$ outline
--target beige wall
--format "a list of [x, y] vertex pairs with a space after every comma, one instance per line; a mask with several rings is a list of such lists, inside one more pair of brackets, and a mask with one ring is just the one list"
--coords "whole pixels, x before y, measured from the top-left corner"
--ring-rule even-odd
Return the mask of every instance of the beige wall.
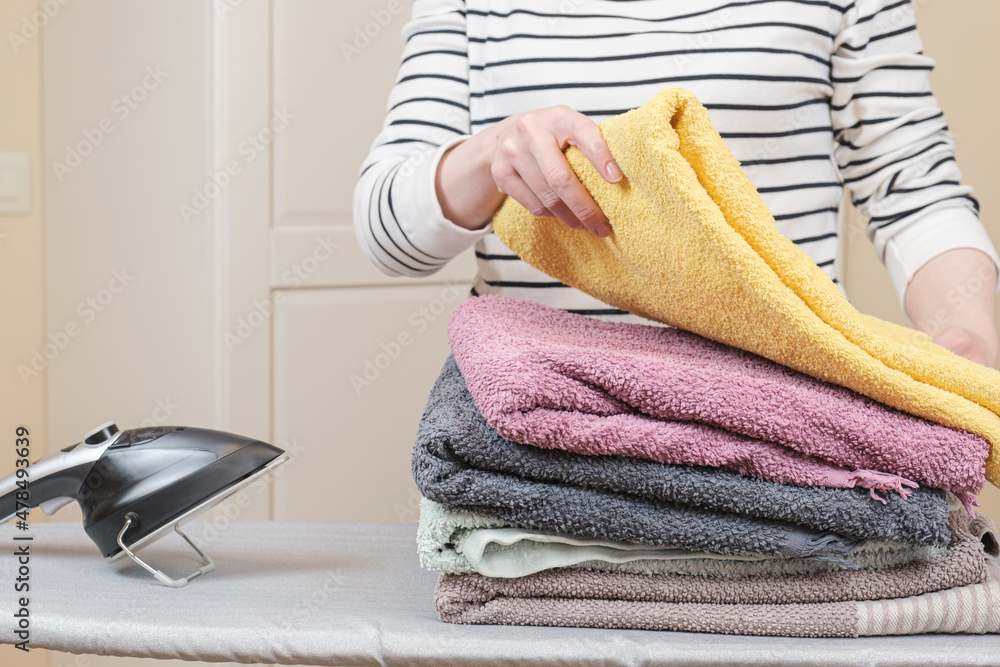
[[[28, 425], [36, 442], [34, 453], [39, 454], [45, 441], [44, 422], [45, 378], [36, 378], [25, 385], [18, 376], [17, 365], [26, 363], [33, 349], [42, 347], [44, 338], [44, 238], [41, 179], [42, 167], [41, 135], [40, 44], [36, 37], [15, 54], [5, 38], [0, 54], [0, 152], [30, 153], [32, 172], [32, 205], [30, 214], [0, 215], [0, 310], [4, 314], [0, 349], [0, 450], [0, 470], [6, 471], [13, 463], [5, 458], [15, 427], [19, 424]], [[12, 25], [33, 8], [34, 0], [5, 0], [0, 6], [0, 26]]]
[[[25, 152], [30, 155], [32, 171], [32, 200], [30, 213], [26, 215], [0, 215], [0, 311], [3, 323], [0, 337], [0, 475], [5, 475], [13, 466], [12, 449], [15, 428], [22, 423], [30, 428], [33, 440], [32, 456], [45, 454], [45, 377], [35, 378], [25, 387], [15, 369], [28, 358], [32, 349], [41, 349], [45, 338], [44, 241], [41, 177], [43, 172], [41, 137], [42, 100], [41, 88], [40, 41], [37, 36], [15, 52], [6, 39], [8, 31], [20, 28], [21, 18], [34, 10], [35, 0], [4, 0], [0, 5], [0, 35], [4, 36], [0, 49], [0, 143], [0, 152]], [[27, 654], [4, 644], [0, 649], [0, 664], [33, 667], [49, 664], [47, 653], [38, 651]], [[35, 512], [33, 518], [38, 521], [42, 513]]]

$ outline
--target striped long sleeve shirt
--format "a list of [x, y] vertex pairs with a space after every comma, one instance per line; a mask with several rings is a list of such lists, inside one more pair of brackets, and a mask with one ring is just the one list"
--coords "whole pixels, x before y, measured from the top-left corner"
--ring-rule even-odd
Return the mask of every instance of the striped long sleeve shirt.
[[371, 260], [388, 275], [427, 276], [474, 244], [479, 269], [472, 292], [513, 296], [585, 314], [618, 318], [625, 314], [530, 267], [504, 246], [487, 226], [472, 232], [447, 221], [437, 200], [434, 181], [439, 159], [448, 148], [495, 122], [523, 111], [565, 104], [597, 121], [642, 105], [665, 87], [680, 86], [692, 91], [708, 110], [711, 120], [768, 205], [782, 234], [792, 240], [836, 281], [834, 262], [838, 249], [837, 210], [845, 188], [868, 221], [866, 230], [901, 299], [916, 270], [939, 253], [961, 247], [978, 248], [1000, 262], [980, 220], [972, 188], [961, 184], [952, 137], [928, 83], [933, 61], [923, 53], [910, 0], [478, 0], [413, 0], [413, 17], [404, 28], [405, 47], [382, 130], [362, 166], [354, 198], [354, 219], [359, 242]]

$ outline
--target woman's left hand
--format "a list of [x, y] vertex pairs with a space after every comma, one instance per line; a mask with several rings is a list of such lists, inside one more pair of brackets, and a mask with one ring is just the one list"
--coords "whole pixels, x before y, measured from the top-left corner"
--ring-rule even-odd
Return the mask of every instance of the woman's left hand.
[[945, 252], [932, 259], [919, 269], [909, 284], [905, 297], [905, 310], [917, 327], [932, 336], [935, 342], [963, 357], [993, 368], [997, 362], [999, 345], [995, 321], [995, 299], [997, 284], [997, 269], [992, 259], [981, 251], [969, 248], [960, 248]]
[[998, 345], [997, 334], [995, 330], [979, 333], [957, 326], [945, 328], [933, 341], [959, 355], [985, 366], [994, 367], [997, 361], [997, 351]]

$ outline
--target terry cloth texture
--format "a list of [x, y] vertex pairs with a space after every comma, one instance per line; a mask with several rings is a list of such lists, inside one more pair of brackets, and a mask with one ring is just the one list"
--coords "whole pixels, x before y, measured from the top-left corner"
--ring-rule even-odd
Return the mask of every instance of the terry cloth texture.
[[[711, 577], [744, 577], [749, 576], [806, 574], [837, 569], [875, 569], [893, 567], [919, 560], [929, 560], [945, 553], [942, 547], [919, 547], [889, 542], [864, 542], [839, 562], [827, 560], [751, 555], [722, 556], [705, 552], [686, 551], [686, 558], [674, 558], [679, 550], [670, 550], [669, 558], [652, 558], [657, 547], [635, 543], [590, 540], [569, 535], [515, 527], [512, 523], [484, 514], [449, 508], [424, 498], [421, 502], [417, 539], [420, 562], [425, 569], [450, 574], [478, 573], [488, 576], [523, 576], [547, 569], [557, 562], [561, 566], [600, 571], [640, 574], [678, 574]], [[590, 547], [596, 543], [612, 547], [618, 559], [629, 550], [641, 549], [643, 554], [633, 553], [638, 559], [624, 562], [609, 562], [606, 550], [598, 554]], [[495, 550], [491, 542], [500, 531], [504, 533], [504, 542], [514, 542], [503, 551]], [[476, 556], [476, 540], [487, 541], [482, 555]], [[515, 541], [509, 533], [516, 533]]]
[[613, 232], [607, 239], [569, 228], [554, 218], [536, 218], [510, 197], [492, 220], [495, 233], [516, 254], [540, 270], [611, 305], [749, 351], [821, 379], [847, 387], [887, 405], [934, 422], [981, 435], [993, 445], [986, 465], [989, 481], [1000, 482], [1000, 374], [934, 345], [928, 335], [858, 313], [810, 258], [779, 232], [767, 207], [711, 123], [707, 110], [687, 90], [665, 89], [643, 106], [599, 124], [610, 148], [626, 177], [618, 184], [607, 184], [579, 149], [569, 148], [566, 158], [609, 219]]
[[904, 492], [897, 474], [926, 486], [951, 490], [968, 500], [984, 486], [983, 463], [989, 446], [981, 437], [926, 421], [885, 406], [848, 389], [819, 380], [751, 354], [678, 329], [636, 324], [605, 322], [526, 301], [495, 295], [466, 300], [452, 314], [448, 329], [452, 351], [473, 399], [488, 423], [504, 437], [517, 442], [587, 454], [617, 454], [676, 464], [719, 467], [753, 477], [802, 486], [892, 488]]
[[482, 529], [471, 531], [463, 540], [462, 553], [477, 573], [489, 577], [515, 578], [557, 568], [566, 567], [593, 560], [615, 563], [632, 562], [638, 560], [663, 560], [714, 559], [734, 561], [755, 561], [781, 557], [756, 555], [746, 556], [701, 552], [631, 543], [584, 539], [538, 531], [526, 531], [522, 529], [506, 528], [502, 529]]
[[[417, 447], [440, 453], [463, 470], [459, 475], [474, 475], [473, 470], [487, 470], [541, 482], [607, 491], [631, 497], [736, 514], [757, 519], [781, 521], [824, 532], [832, 532], [852, 539], [890, 541], [945, 547], [948, 543], [948, 503], [942, 490], [918, 488], [908, 500], [890, 493], [885, 504], [875, 501], [862, 489], [829, 489], [794, 486], [765, 481], [712, 468], [671, 465], [630, 457], [616, 456], [590, 456], [520, 444], [504, 439], [488, 424], [476, 406], [453, 357], [448, 359], [431, 391], [418, 432]], [[678, 331], [660, 330], [668, 336], [704, 340]], [[519, 327], [519, 320], [510, 320], [509, 327]], [[574, 315], [574, 320], [592, 321]], [[502, 302], [487, 300], [482, 305]], [[714, 348], [717, 344], [703, 341]]]
[[450, 454], [440, 441], [428, 440], [426, 446], [415, 446], [412, 462], [413, 477], [422, 495], [433, 501], [462, 509], [487, 512], [522, 526], [588, 537], [725, 553], [780, 555], [800, 557], [837, 555], [850, 552], [858, 542], [832, 533], [809, 530], [783, 522], [760, 520], [734, 514], [676, 505], [597, 490], [528, 480], [516, 476], [469, 468]]
[[[983, 545], [969, 530], [966, 519], [957, 513], [953, 541], [945, 555], [930, 561], [918, 561], [893, 569], [824, 572], [810, 575], [716, 579], [670, 575], [650, 576], [559, 569], [514, 579], [489, 578], [478, 575], [441, 575], [435, 594], [435, 606], [442, 620], [457, 623], [631, 628], [796, 636], [848, 636], [929, 631], [992, 632], [1000, 631], [1000, 601], [988, 571]], [[906, 617], [906, 610], [920, 607], [956, 610], [960, 619], [917, 620]], [[884, 601], [873, 604], [862, 614], [859, 601]], [[935, 592], [939, 598], [917, 601]], [[961, 591], [985, 583], [987, 588]]]

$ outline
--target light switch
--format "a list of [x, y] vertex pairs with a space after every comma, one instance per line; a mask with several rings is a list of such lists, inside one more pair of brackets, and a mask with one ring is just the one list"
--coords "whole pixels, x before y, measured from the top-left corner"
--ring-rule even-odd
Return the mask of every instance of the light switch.
[[17, 199], [18, 187], [17, 171], [12, 167], [8, 166], [0, 167], [0, 201], [8, 202], [12, 202]]
[[28, 153], [0, 153], [0, 215], [11, 214], [21, 214], [30, 212], [31, 191], [30, 186], [30, 159]]

